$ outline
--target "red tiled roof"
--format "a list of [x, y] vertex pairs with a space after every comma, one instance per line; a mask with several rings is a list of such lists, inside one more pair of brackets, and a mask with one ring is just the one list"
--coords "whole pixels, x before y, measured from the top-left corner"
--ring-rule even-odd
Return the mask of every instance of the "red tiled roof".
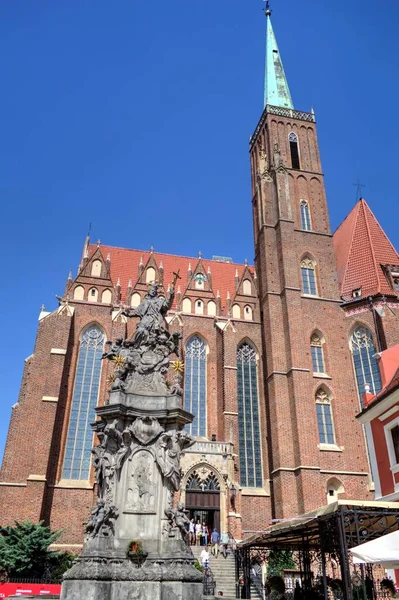
[[[100, 250], [105, 260], [110, 255], [111, 276], [114, 286], [120, 278], [122, 299], [126, 299], [126, 292], [129, 280], [132, 280], [133, 289], [138, 281], [140, 260], [145, 267], [151, 255], [150, 251], [145, 251], [100, 245]], [[215, 298], [219, 290], [222, 307], [226, 306], [227, 292], [229, 292], [232, 300], [235, 294], [236, 288], [235, 279], [237, 270], [240, 280], [246, 267], [242, 264], [231, 263], [201, 258], [202, 263], [206, 273], [210, 269], [212, 280], [212, 288]], [[193, 274], [200, 259], [196, 257], [187, 257], [153, 252], [152, 255], [159, 269], [162, 262], [164, 274], [163, 278], [165, 289], [173, 279], [173, 272], [180, 270], [181, 279], [176, 283], [176, 292], [179, 285], [183, 295], [189, 282], [188, 269], [190, 263]], [[89, 258], [93, 255], [98, 246], [91, 244], [89, 248]], [[252, 277], [255, 269], [248, 265]]]
[[333, 236], [339, 282], [342, 296], [347, 299], [352, 298], [352, 291], [361, 287], [363, 297], [378, 294], [394, 294], [392, 289], [384, 273], [381, 265], [399, 265], [399, 256], [364, 199], [360, 199], [351, 212], [337, 229]]

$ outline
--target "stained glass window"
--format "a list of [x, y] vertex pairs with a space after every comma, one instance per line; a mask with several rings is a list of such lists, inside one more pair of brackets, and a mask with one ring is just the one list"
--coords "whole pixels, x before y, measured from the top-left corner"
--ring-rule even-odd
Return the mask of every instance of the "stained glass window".
[[332, 415], [331, 402], [328, 394], [323, 390], [319, 390], [316, 395], [316, 409], [319, 438], [321, 444], [335, 444], [335, 436]]
[[301, 228], [304, 230], [309, 231], [311, 230], [310, 211], [309, 206], [307, 201], [302, 200], [300, 203]]
[[185, 406], [186, 410], [194, 415], [194, 422], [189, 426], [189, 430], [192, 435], [202, 437], [206, 437], [206, 370], [207, 358], [206, 345], [203, 339], [196, 335], [189, 339], [186, 345], [185, 360], [185, 371], [184, 392]]
[[325, 373], [324, 354], [323, 349], [322, 342], [320, 338], [317, 334], [313, 334], [311, 338], [311, 349], [313, 372], [316, 373]]
[[315, 272], [315, 266], [313, 262], [309, 259], [304, 259], [301, 263], [302, 288], [302, 293], [310, 295], [317, 295], [317, 290]]
[[99, 389], [102, 363], [101, 359], [104, 343], [104, 332], [96, 325], [91, 325], [83, 334], [80, 345], [76, 371], [70, 418], [68, 431], [62, 475], [62, 479], [85, 480], [89, 479], [91, 452], [93, 440], [93, 435], [90, 425], [95, 419], [95, 408], [98, 402]]
[[351, 345], [354, 368], [359, 397], [361, 401], [364, 393], [366, 384], [370, 385], [370, 392], [375, 394], [381, 390], [381, 378], [376, 355], [376, 351], [370, 331], [364, 327], [357, 327], [353, 333], [351, 340]]
[[262, 474], [260, 428], [256, 355], [254, 348], [249, 343], [243, 343], [238, 347], [237, 356], [237, 384], [238, 406], [239, 448], [240, 480], [242, 486], [247, 487], [262, 487]]

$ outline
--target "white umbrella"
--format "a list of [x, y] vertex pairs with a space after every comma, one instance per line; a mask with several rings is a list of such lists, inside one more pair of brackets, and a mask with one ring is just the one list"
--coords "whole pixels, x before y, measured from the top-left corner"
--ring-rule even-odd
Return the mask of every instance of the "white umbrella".
[[388, 569], [399, 569], [399, 530], [383, 536], [350, 549], [353, 556], [353, 563], [378, 563]]

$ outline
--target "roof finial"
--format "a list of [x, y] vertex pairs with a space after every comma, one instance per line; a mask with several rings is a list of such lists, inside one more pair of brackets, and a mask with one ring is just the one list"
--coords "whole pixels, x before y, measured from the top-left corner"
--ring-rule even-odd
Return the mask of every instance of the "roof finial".
[[270, 0], [265, 0], [265, 14], [266, 16], [270, 16], [272, 11], [271, 12], [270, 5]]

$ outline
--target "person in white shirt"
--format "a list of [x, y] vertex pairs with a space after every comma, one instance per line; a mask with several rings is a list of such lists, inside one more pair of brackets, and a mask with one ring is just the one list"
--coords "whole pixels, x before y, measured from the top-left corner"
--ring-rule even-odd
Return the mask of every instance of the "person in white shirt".
[[195, 545], [195, 540], [196, 542], [195, 535], [195, 526], [194, 519], [192, 519], [190, 520], [189, 529], [189, 541], [190, 545]]
[[206, 570], [209, 566], [209, 560], [210, 556], [209, 555], [208, 546], [205, 546], [200, 555], [202, 567], [203, 566]]

